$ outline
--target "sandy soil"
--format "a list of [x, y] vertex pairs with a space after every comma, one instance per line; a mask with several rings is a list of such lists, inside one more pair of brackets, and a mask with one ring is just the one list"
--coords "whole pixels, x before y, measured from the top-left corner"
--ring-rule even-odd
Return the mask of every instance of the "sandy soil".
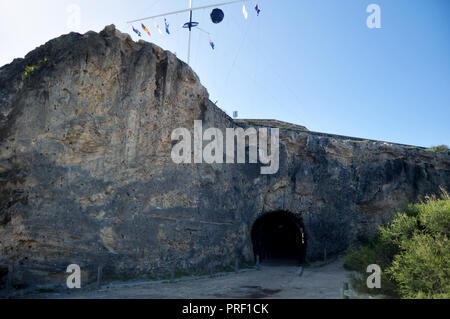
[[343, 257], [333, 262], [322, 266], [312, 266], [304, 268], [302, 276], [297, 275], [298, 267], [294, 266], [278, 264], [262, 264], [260, 270], [253, 270], [237, 273], [230, 273], [226, 275], [213, 278], [205, 277], [198, 279], [186, 279], [177, 281], [173, 283], [144, 283], [124, 284], [110, 288], [106, 288], [99, 290], [84, 290], [68, 293], [51, 293], [28, 296], [35, 298], [62, 298], [97, 299], [120, 298], [148, 299], [185, 298], [194, 299], [205, 298], [209, 299], [220, 298], [275, 298], [298, 299], [335, 299], [340, 298], [340, 289], [342, 281], [348, 281], [347, 272], [343, 267]]

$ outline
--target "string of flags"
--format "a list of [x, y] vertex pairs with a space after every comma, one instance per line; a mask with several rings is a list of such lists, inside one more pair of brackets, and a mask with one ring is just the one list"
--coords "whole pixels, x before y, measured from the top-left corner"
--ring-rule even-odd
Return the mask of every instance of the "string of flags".
[[258, 5], [259, 4], [256, 4], [255, 8], [255, 12], [256, 10], [258, 17], [261, 11]]
[[170, 35], [169, 26], [169, 24], [166, 19], [164, 19], [166, 32], [169, 36]]
[[150, 32], [144, 24], [141, 24], [142, 27], [145, 32], [150, 36], [151, 36], [151, 33]]
[[161, 35], [163, 33], [161, 29], [157, 23], [155, 21], [154, 27], [155, 25], [155, 27], [158, 31]]
[[138, 32], [137, 28], [136, 30], [134, 26], [132, 26], [134, 32], [140, 37], [141, 37], [141, 34], [139, 30]]
[[243, 15], [245, 20], [249, 19], [248, 18], [248, 13], [246, 9], [245, 5], [244, 3], [242, 10]]
[[[223, 18], [224, 18], [224, 14], [222, 10], [215, 8], [211, 13], [211, 18], [212, 22], [216, 24], [222, 22]], [[171, 35], [169, 28], [170, 26], [166, 18], [164, 18], [164, 23], [165, 31], [167, 35]], [[249, 15], [246, 7], [244, 3], [242, 9], [242, 13], [246, 21]], [[257, 3], [254, 9], [258, 17], [262, 11]], [[163, 32], [159, 25], [155, 21], [154, 25], [155, 29], [161, 34], [163, 34]], [[142, 29], [147, 33], [150, 38], [151, 34], [148, 28], [142, 23], [141, 24]], [[132, 25], [132, 30], [140, 37], [142, 37], [141, 32]], [[211, 38], [209, 38], [209, 43], [212, 49], [215, 50], [215, 45]]]

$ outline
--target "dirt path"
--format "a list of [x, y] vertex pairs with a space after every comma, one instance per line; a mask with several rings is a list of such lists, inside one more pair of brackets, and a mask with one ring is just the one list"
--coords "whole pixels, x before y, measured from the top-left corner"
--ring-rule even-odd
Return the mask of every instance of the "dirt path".
[[208, 298], [284, 298], [288, 299], [293, 298], [303, 299], [318, 298], [340, 298], [340, 286], [343, 281], [348, 281], [347, 272], [343, 268], [343, 259], [341, 258], [329, 264], [321, 267], [309, 267], [304, 269], [302, 276], [296, 274], [298, 268], [294, 266], [288, 266], [262, 265], [260, 271], [252, 270], [236, 274], [232, 273], [220, 277], [185, 280], [172, 283], [145, 284], [128, 287], [120, 287], [91, 291], [81, 291], [68, 294], [43, 294], [32, 296], [36, 298], [85, 298], [92, 299], [123, 298], [150, 299], [159, 298], [163, 299], [170, 298], [188, 298], [193, 299]]

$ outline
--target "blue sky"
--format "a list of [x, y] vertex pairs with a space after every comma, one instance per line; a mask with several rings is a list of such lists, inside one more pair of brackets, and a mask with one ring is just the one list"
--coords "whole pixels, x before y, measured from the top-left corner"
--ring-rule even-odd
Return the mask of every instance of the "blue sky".
[[[199, 31], [193, 31], [191, 65], [210, 94], [210, 99], [231, 115], [236, 110], [241, 118], [273, 118], [304, 125], [311, 130], [423, 146], [450, 144], [450, 0], [267, 0], [255, 1], [247, 1], [248, 20], [243, 19], [241, 3], [224, 7], [225, 19], [221, 24], [213, 25], [209, 18], [210, 8], [194, 12], [194, 20], [200, 22], [200, 27], [209, 32], [216, 46], [214, 51], [210, 48], [208, 35]], [[0, 2], [0, 66], [8, 63], [53, 38], [71, 31], [84, 32], [91, 30], [100, 31], [105, 25], [114, 23], [118, 29], [138, 39], [126, 21], [188, 7], [189, 0], [148, 0], [144, 1], [92, 0], [17, 0]], [[172, 35], [160, 35], [154, 27], [155, 22], [164, 27], [163, 18], [145, 22], [153, 36], [142, 33], [141, 37], [177, 54], [180, 59], [187, 60], [187, 32], [180, 26], [189, 19], [186, 13], [168, 17]], [[373, 3], [381, 7], [381, 29], [370, 29], [366, 26], [367, 6]], [[80, 27], [68, 26], [70, 14], [67, 8], [72, 4], [80, 6]], [[195, 7], [227, 0], [194, 0]], [[253, 8], [257, 1], [263, 10], [258, 18]]]

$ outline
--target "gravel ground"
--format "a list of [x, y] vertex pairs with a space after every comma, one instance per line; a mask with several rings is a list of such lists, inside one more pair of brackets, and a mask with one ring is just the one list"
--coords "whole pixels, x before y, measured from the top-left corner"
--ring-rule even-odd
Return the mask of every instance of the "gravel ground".
[[301, 277], [297, 273], [299, 268], [293, 265], [279, 264], [262, 264], [260, 270], [253, 270], [237, 273], [231, 273], [213, 278], [205, 277], [197, 279], [180, 280], [173, 283], [126, 283], [110, 288], [95, 290], [84, 289], [80, 291], [72, 291], [68, 293], [47, 293], [29, 296], [33, 298], [59, 298], [94, 299], [105, 299], [116, 298], [125, 299], [129, 298], [136, 299], [176, 299], [180, 298], [184, 299], [247, 298], [322, 299], [335, 299], [340, 298], [340, 289], [342, 281], [348, 281], [347, 272], [343, 267], [343, 257], [323, 266], [311, 266], [304, 268]]

